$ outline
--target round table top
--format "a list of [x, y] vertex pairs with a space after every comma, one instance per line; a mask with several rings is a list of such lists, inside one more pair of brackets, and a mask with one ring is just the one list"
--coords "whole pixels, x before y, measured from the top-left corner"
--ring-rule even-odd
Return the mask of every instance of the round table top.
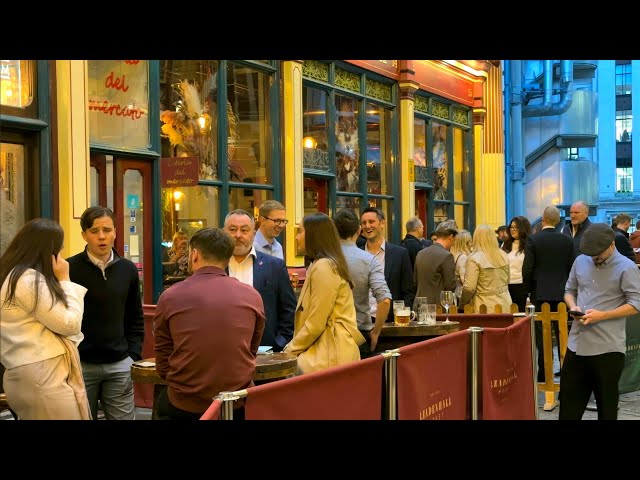
[[[261, 381], [287, 377], [295, 373], [297, 364], [297, 357], [291, 354], [282, 352], [267, 354], [260, 354], [256, 356], [256, 371], [254, 375], [254, 380]], [[155, 366], [155, 358], [148, 358], [133, 363], [131, 368], [132, 374], [132, 378], [135, 382], [151, 384], [163, 384], [167, 383], [158, 376]], [[153, 365], [143, 366], [146, 362]]]
[[416, 336], [437, 336], [459, 331], [460, 329], [460, 323], [456, 321], [450, 321], [448, 324], [443, 321], [436, 321], [435, 325], [420, 324], [414, 321], [410, 321], [406, 326], [399, 326], [393, 323], [386, 323], [381, 330], [380, 337], [393, 337]]

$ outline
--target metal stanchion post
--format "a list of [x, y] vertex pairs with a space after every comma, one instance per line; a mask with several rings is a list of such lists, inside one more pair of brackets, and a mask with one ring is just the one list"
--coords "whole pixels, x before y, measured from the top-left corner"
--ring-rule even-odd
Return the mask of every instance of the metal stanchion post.
[[535, 310], [535, 306], [532, 304], [527, 304], [525, 308], [527, 316], [531, 317], [531, 324], [530, 328], [531, 332], [531, 340], [532, 362], [533, 367], [532, 370], [533, 394], [534, 398], [535, 416], [536, 420], [539, 419], [537, 387], [537, 364], [538, 366], [536, 355], [538, 354], [535, 339], [535, 316], [536, 318]]
[[397, 420], [397, 387], [396, 383], [397, 367], [397, 357], [400, 356], [398, 349], [394, 349], [383, 352], [383, 356], [385, 357], [385, 370], [387, 381], [387, 420]]
[[241, 398], [246, 397], [248, 393], [246, 389], [232, 392], [225, 391], [219, 393], [218, 398], [222, 401], [221, 418], [223, 420], [233, 420], [233, 402]]
[[479, 363], [479, 338], [484, 329], [480, 327], [470, 327], [469, 330], [471, 333], [470, 337], [471, 345], [471, 412], [472, 420], [479, 420], [479, 394], [482, 393], [478, 391], [479, 377], [480, 372], [478, 367]]

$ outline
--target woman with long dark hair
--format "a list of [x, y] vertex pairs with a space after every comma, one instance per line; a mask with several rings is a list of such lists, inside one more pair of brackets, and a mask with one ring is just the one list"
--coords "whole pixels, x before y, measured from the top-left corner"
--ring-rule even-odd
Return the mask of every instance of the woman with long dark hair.
[[531, 226], [529, 220], [523, 216], [516, 216], [511, 219], [507, 230], [508, 236], [502, 246], [502, 250], [509, 256], [510, 279], [508, 288], [513, 302], [518, 305], [518, 312], [524, 312], [528, 293], [526, 291], [523, 281], [523, 266], [525, 255], [525, 248], [528, 236], [531, 234]]
[[28, 221], [16, 235], [0, 259], [0, 361], [6, 369], [3, 379], [3, 385], [10, 406], [21, 419], [91, 419], [88, 406], [77, 347], [83, 337], [81, 330], [84, 307], [83, 300], [87, 289], [69, 280], [69, 265], [60, 253], [63, 245], [64, 232], [58, 223], [49, 219], [40, 218]]
[[359, 346], [366, 341], [357, 328], [356, 314], [352, 291], [353, 285], [346, 260], [342, 251], [337, 230], [332, 220], [325, 213], [317, 212], [304, 217], [296, 237], [299, 250], [305, 251], [312, 262], [307, 272], [297, 305], [294, 329], [294, 337], [283, 351], [297, 355], [298, 373], [306, 373], [360, 360]]

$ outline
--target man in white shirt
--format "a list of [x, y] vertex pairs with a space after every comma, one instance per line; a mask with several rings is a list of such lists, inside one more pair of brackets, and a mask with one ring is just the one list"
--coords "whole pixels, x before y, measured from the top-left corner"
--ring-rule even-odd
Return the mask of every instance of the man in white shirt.
[[284, 255], [282, 246], [276, 239], [285, 228], [288, 223], [286, 216], [285, 207], [279, 202], [275, 200], [268, 200], [259, 208], [259, 227], [255, 234], [254, 244], [256, 251], [264, 253], [284, 260]]
[[235, 247], [227, 269], [229, 276], [236, 278], [243, 283], [253, 286], [260, 294], [263, 300], [266, 321], [263, 336], [260, 344], [272, 346], [275, 351], [280, 351], [293, 338], [294, 317], [297, 301], [289, 277], [284, 260], [258, 251], [254, 243], [254, 236], [256, 235], [254, 219], [247, 211], [240, 209], [232, 210], [225, 218], [224, 230], [232, 236], [235, 242]]

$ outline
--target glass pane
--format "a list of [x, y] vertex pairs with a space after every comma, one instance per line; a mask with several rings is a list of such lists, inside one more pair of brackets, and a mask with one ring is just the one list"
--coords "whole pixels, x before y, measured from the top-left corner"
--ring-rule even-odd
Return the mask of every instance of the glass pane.
[[[163, 139], [162, 157], [198, 156], [200, 165], [200, 179], [214, 180], [219, 178], [217, 157], [218, 135], [217, 79], [218, 62], [205, 60], [167, 60], [161, 62], [160, 77], [160, 87], [161, 135]], [[229, 132], [235, 131], [237, 121], [235, 115], [228, 104], [220, 114], [226, 114], [229, 125]]]
[[454, 179], [454, 201], [465, 201], [468, 176], [467, 162], [465, 161], [464, 146], [464, 131], [458, 128], [453, 128], [453, 157]]
[[131, 260], [137, 266], [140, 279], [141, 295], [143, 295], [143, 290], [142, 274], [144, 266], [144, 257], [143, 253], [144, 247], [144, 206], [143, 202], [144, 182], [143, 175], [137, 170], [129, 169], [124, 173], [123, 184], [123, 204], [125, 208], [123, 237], [124, 241], [124, 257]]
[[386, 241], [389, 241], [389, 236], [393, 218], [392, 211], [393, 204], [392, 200], [383, 199], [377, 198], [369, 198], [368, 204], [367, 206], [371, 207], [375, 207], [381, 209], [385, 217], [386, 226], [384, 230], [385, 238]]
[[436, 226], [441, 222], [448, 219], [448, 211], [449, 203], [434, 202], [434, 231]]
[[304, 191], [303, 195], [304, 203], [304, 214], [320, 212], [331, 214], [328, 203], [328, 180], [309, 177], [305, 175], [304, 182]]
[[414, 118], [414, 165], [418, 167], [426, 167], [426, 120], [418, 118]]
[[271, 164], [270, 139], [271, 123], [269, 115], [269, 86], [270, 76], [250, 67], [229, 64], [227, 72], [227, 92], [228, 96], [227, 117], [229, 124], [228, 149], [229, 161], [229, 180], [250, 183], [268, 184], [272, 183], [271, 174]]
[[303, 164], [304, 168], [315, 169], [330, 172], [331, 168], [329, 160], [327, 127], [326, 120], [327, 93], [321, 90], [304, 86], [303, 91]]
[[181, 235], [175, 235], [179, 232], [185, 232], [188, 240], [194, 232], [204, 227], [221, 227], [219, 220], [219, 189], [208, 186], [198, 186], [196, 187], [174, 188], [162, 188], [162, 235], [163, 257], [163, 269], [164, 287], [167, 288], [176, 282], [184, 279], [185, 266], [183, 262], [172, 261], [171, 248], [175, 237], [180, 240]]
[[88, 100], [90, 141], [104, 143], [118, 147], [141, 148], [148, 148], [150, 143], [149, 128], [148, 105], [149, 86], [148, 61], [144, 60], [88, 60]]
[[390, 140], [391, 120], [391, 111], [375, 105], [369, 105], [366, 116], [367, 138], [367, 173], [368, 193], [374, 193], [387, 194], [391, 193], [391, 144]]
[[0, 143], [0, 256], [26, 221], [25, 204], [25, 151], [23, 145], [6, 143]]
[[354, 197], [336, 196], [336, 211], [342, 208], [350, 208], [354, 210], [360, 218], [361, 205], [362, 197]]
[[99, 189], [100, 185], [99, 180], [99, 175], [97, 170], [94, 166], [90, 166], [90, 206], [99, 206]]
[[23, 109], [31, 105], [34, 99], [36, 79], [36, 64], [34, 60], [0, 60], [0, 104], [6, 106], [19, 108]]
[[447, 137], [447, 132], [448, 126], [433, 122], [431, 127], [432, 141], [432, 157], [434, 189], [434, 200], [444, 200], [448, 199], [447, 188], [448, 190], [448, 166]]
[[259, 208], [265, 201], [273, 198], [273, 192], [269, 190], [250, 189], [230, 188], [229, 205], [229, 211], [236, 209], [243, 209], [254, 215], [255, 220], [257, 221]]
[[336, 144], [336, 165], [337, 187], [337, 191], [359, 192], [359, 161], [360, 155], [359, 151], [358, 130], [358, 115], [360, 108], [360, 101], [340, 95], [335, 96], [337, 118], [335, 126]]

